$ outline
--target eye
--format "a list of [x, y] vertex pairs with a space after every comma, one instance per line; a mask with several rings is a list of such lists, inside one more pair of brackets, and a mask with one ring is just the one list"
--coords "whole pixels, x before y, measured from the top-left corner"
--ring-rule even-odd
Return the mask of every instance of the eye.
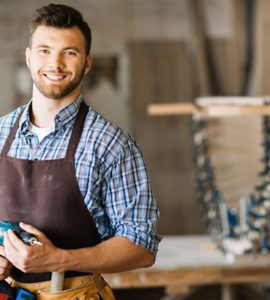
[[74, 51], [72, 50], [69, 50], [65, 51], [65, 54], [69, 56], [75, 56], [78, 54]]
[[43, 54], [48, 54], [49, 52], [49, 50], [47, 49], [40, 49], [39, 48], [38, 53]]

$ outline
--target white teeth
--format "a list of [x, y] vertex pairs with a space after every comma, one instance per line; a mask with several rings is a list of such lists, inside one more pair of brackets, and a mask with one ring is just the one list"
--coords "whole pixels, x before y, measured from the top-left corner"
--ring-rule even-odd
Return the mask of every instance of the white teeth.
[[61, 80], [66, 76], [62, 75], [50, 74], [45, 74], [47, 75], [45, 76], [51, 80], [58, 81], [56, 80]]

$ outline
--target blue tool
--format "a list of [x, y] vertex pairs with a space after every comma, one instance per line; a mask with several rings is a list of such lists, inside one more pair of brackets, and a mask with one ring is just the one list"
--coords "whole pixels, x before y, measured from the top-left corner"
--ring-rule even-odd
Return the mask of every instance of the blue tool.
[[[12, 230], [24, 243], [31, 246], [34, 245], [38, 245], [40, 244], [38, 240], [35, 235], [32, 234], [23, 230], [22, 229], [17, 223], [12, 223], [5, 221], [1, 221], [0, 224], [0, 245], [3, 245], [4, 239], [4, 235], [8, 230]], [[27, 290], [20, 288], [14, 288], [9, 285], [6, 281], [2, 280], [1, 282], [0, 280], [0, 300], [35, 300], [36, 298], [35, 294], [34, 294]]]

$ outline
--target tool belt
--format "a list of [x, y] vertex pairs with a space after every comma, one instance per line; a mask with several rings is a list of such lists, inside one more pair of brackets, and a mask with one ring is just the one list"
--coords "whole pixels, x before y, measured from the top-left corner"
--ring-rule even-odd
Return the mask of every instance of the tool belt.
[[22, 288], [32, 292], [36, 294], [37, 300], [76, 300], [116, 300], [110, 287], [104, 279], [98, 274], [93, 274], [95, 275], [90, 275], [68, 278], [65, 279], [64, 288], [63, 290], [51, 294], [50, 290], [51, 282], [49, 281], [30, 283], [23, 283], [16, 281], [11, 278], [7, 279], [8, 283], [13, 287]]

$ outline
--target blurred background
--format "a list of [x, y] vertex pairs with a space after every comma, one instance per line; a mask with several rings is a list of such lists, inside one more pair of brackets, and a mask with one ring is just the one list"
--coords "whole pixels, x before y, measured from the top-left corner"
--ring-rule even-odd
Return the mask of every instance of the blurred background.
[[[270, 0], [264, 0], [68, 0], [53, 2], [68, 4], [80, 10], [92, 28], [92, 54], [94, 58], [91, 74], [85, 78], [83, 89], [84, 100], [107, 118], [133, 135], [142, 148], [152, 184], [161, 213], [158, 230], [161, 235], [180, 235], [203, 234], [207, 232], [202, 222], [194, 191], [194, 169], [192, 161], [192, 140], [189, 129], [191, 116], [182, 116], [152, 117], [147, 114], [147, 105], [154, 103], [177, 102], [194, 102], [196, 97], [219, 95], [253, 96], [269, 95], [270, 89]], [[217, 180], [226, 200], [233, 205], [235, 200], [251, 191], [256, 183], [259, 165], [261, 134], [261, 119], [257, 117], [241, 117], [211, 120], [209, 129], [212, 159], [217, 171]], [[51, 2], [46, 0], [0, 0], [0, 113], [2, 116], [30, 99], [32, 83], [25, 64], [24, 51], [29, 42], [28, 24], [29, 18], [35, 9]]]

